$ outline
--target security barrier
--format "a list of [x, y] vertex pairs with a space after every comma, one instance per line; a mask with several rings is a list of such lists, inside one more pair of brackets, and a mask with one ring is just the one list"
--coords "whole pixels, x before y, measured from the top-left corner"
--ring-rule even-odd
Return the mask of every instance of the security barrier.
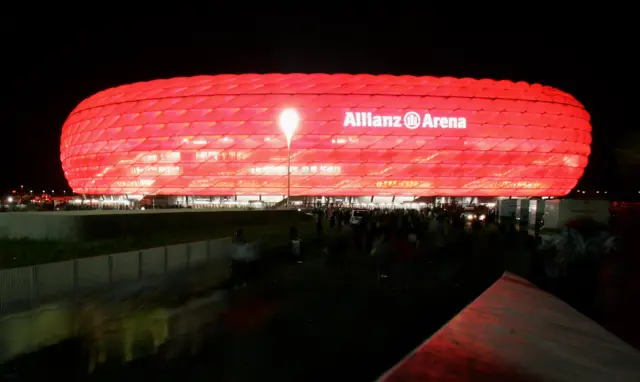
[[0, 270], [0, 317], [13, 313], [36, 309], [49, 303], [72, 298], [78, 298], [96, 291], [149, 280], [160, 281], [169, 276], [191, 269], [195, 269], [218, 262], [225, 263], [228, 259], [232, 241], [228, 238], [223, 238], [141, 250], [24, 267]]

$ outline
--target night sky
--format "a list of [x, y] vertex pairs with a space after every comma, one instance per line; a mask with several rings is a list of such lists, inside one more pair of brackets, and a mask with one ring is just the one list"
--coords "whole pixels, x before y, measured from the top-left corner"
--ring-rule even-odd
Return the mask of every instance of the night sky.
[[632, 19], [621, 12], [578, 10], [511, 8], [494, 11], [471, 9], [460, 2], [453, 9], [420, 8], [420, 2], [370, 2], [366, 6], [324, 2], [320, 8], [295, 6], [285, 2], [267, 7], [244, 2], [236, 9], [230, 6], [215, 6], [177, 10], [156, 2], [153, 10], [143, 11], [131, 7], [101, 6], [78, 8], [39, 6], [37, 16], [29, 9], [5, 13], [1, 28], [3, 40], [4, 85], [2, 158], [5, 165], [0, 181], [2, 192], [23, 185], [34, 190], [68, 188], [59, 162], [59, 136], [66, 117], [81, 100], [102, 89], [127, 83], [168, 77], [226, 73], [307, 72], [383, 73], [506, 79], [541, 83], [569, 92], [585, 105], [592, 116], [594, 142], [589, 166], [578, 187], [609, 190], [636, 188], [640, 177], [622, 176], [615, 149], [626, 148], [638, 137], [637, 123], [631, 119], [632, 91], [638, 85]]

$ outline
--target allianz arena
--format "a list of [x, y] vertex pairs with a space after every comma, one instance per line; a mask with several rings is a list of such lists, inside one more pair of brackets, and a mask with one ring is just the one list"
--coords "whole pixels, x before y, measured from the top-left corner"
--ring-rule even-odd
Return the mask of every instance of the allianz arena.
[[[286, 196], [289, 167], [291, 196], [324, 196], [561, 196], [569, 193], [583, 173], [590, 153], [591, 133], [590, 116], [574, 97], [557, 89], [541, 85], [507, 81], [383, 75], [309, 74], [245, 74], [189, 77], [137, 83], [104, 90], [79, 103], [63, 125], [61, 141], [61, 163], [73, 192], [90, 195], [248, 196]], [[279, 122], [280, 113], [287, 108], [299, 114], [299, 124], [291, 137], [290, 152]]]

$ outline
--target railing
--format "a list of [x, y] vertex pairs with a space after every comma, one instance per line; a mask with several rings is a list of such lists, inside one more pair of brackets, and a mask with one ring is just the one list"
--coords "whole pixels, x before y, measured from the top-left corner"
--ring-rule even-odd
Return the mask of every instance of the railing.
[[224, 238], [114, 254], [79, 259], [18, 268], [0, 270], [0, 317], [9, 314], [37, 308], [44, 304], [64, 299], [75, 298], [98, 290], [112, 288], [130, 283], [152, 279], [156, 280], [208, 264], [227, 260], [232, 241], [228, 238]]

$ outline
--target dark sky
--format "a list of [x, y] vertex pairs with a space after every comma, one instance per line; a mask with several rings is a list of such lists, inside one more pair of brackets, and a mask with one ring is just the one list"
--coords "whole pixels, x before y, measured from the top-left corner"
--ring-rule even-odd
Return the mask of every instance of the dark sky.
[[319, 2], [323, 7], [295, 6], [306, 3], [274, 2], [268, 7], [242, 2], [239, 7], [217, 5], [202, 9], [195, 7], [183, 10], [164, 7], [156, 1], [154, 9], [144, 11], [130, 7], [90, 8], [38, 7], [38, 15], [28, 8], [5, 13], [1, 28], [5, 79], [3, 109], [3, 162], [6, 166], [0, 181], [2, 191], [22, 184], [31, 189], [67, 188], [59, 160], [59, 140], [62, 124], [78, 102], [96, 92], [116, 85], [159, 78], [205, 74], [257, 72], [315, 72], [382, 73], [508, 79], [542, 83], [567, 91], [580, 100], [592, 115], [594, 144], [589, 166], [579, 186], [614, 189], [620, 181], [616, 167], [615, 148], [627, 144], [626, 134], [639, 131], [631, 116], [631, 91], [637, 84], [633, 20], [622, 10], [569, 10], [541, 7], [534, 9], [511, 7], [498, 10], [473, 9], [459, 1], [450, 9], [420, 6], [421, 2], [364, 2], [353, 5], [347, 1], [341, 3]]

